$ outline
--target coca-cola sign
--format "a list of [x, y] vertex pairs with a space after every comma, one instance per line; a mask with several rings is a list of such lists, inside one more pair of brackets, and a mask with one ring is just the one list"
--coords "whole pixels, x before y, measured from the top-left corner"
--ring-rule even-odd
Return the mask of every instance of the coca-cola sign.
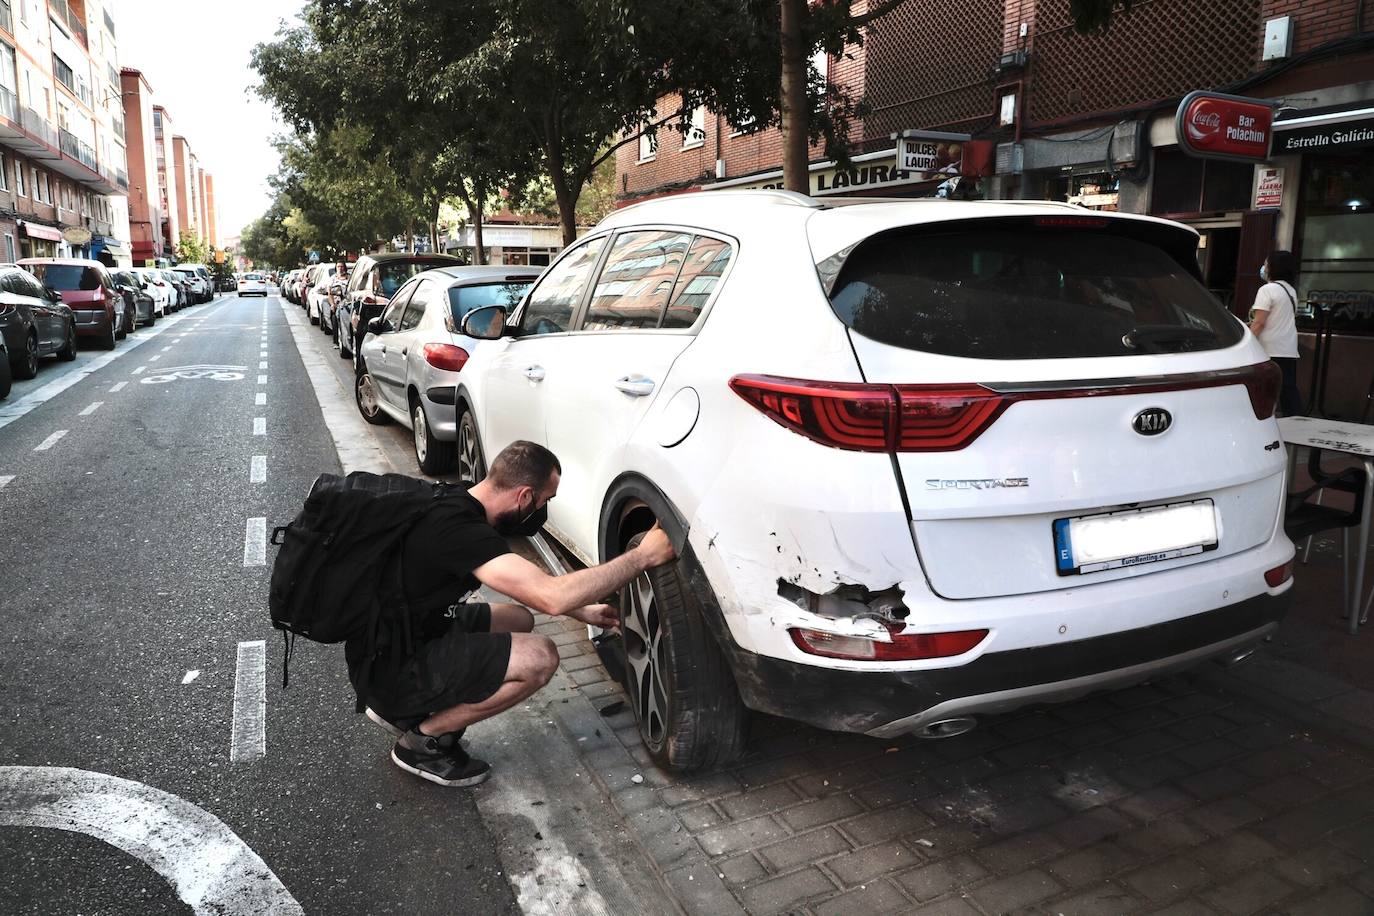
[[1273, 106], [1269, 101], [1195, 90], [1181, 101], [1176, 117], [1176, 137], [1181, 148], [1194, 156], [1249, 161], [1268, 159], [1272, 134]]

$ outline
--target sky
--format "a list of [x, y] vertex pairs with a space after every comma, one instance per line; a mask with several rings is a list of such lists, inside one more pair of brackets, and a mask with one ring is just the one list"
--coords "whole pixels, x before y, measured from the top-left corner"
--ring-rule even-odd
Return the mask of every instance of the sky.
[[202, 167], [214, 176], [220, 237], [237, 235], [243, 227], [265, 211], [271, 197], [266, 179], [277, 170], [278, 158], [269, 141], [284, 129], [270, 107], [248, 89], [257, 81], [249, 63], [253, 46], [273, 39], [283, 17], [293, 17], [301, 5], [295, 0], [131, 0], [105, 0], [115, 20], [119, 65], [141, 70], [153, 89], [153, 100], [167, 109], [174, 132], [187, 138]]

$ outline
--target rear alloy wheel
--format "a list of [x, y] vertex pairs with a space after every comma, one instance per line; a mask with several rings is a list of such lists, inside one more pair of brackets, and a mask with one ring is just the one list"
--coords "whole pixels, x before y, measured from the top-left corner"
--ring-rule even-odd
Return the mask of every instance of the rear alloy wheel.
[[461, 482], [467, 485], [475, 485], [485, 478], [486, 470], [484, 457], [473, 415], [470, 410], [464, 410], [458, 424], [457, 437], [457, 449], [458, 475]]
[[6, 398], [10, 393], [12, 386], [12, 370], [7, 354], [0, 352], [0, 400]]
[[76, 359], [77, 344], [75, 326], [69, 324], [65, 345], [57, 354], [60, 359], [64, 361], [72, 361]]
[[[727, 661], [674, 563], [642, 573], [621, 590], [620, 604], [622, 643], [629, 694], [642, 740], [657, 764], [666, 769], [693, 770], [725, 763], [742, 754], [747, 736], [748, 716]], [[627, 550], [636, 547], [644, 536], [639, 533], [629, 543]]]
[[430, 476], [446, 473], [452, 467], [455, 447], [454, 443], [434, 439], [430, 431], [423, 405], [418, 398], [413, 398], [411, 415], [414, 446], [418, 464], [422, 473]]
[[118, 336], [115, 329], [115, 319], [111, 316], [108, 326], [106, 335], [102, 338], [101, 343], [102, 349], [111, 350], [115, 349]]
[[376, 384], [366, 367], [362, 366], [358, 370], [355, 380], [355, 399], [360, 413], [366, 422], [375, 425], [385, 425], [391, 422], [389, 416], [381, 410], [376, 390]]
[[31, 330], [25, 339], [23, 350], [18, 354], [18, 358], [12, 365], [14, 377], [21, 380], [32, 379], [37, 375], [39, 363], [37, 334]]

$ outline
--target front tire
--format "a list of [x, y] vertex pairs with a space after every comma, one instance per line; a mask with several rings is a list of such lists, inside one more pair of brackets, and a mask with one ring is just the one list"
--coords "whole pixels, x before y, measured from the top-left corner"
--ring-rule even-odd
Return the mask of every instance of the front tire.
[[12, 373], [10, 363], [6, 355], [0, 355], [0, 401], [9, 395], [12, 385]]
[[[673, 770], [694, 770], [730, 762], [744, 752], [749, 718], [725, 657], [708, 626], [699, 605], [673, 563], [641, 573], [621, 590], [621, 644], [630, 698], [643, 743], [658, 766]], [[628, 543], [627, 550], [637, 547], [644, 534], [638, 534]]]
[[390, 417], [381, 409], [376, 390], [376, 385], [365, 365], [359, 367], [355, 379], [355, 401], [361, 415], [366, 422], [373, 425], [386, 425], [391, 422]]
[[412, 399], [412, 432], [417, 462], [422, 473], [433, 476], [445, 473], [450, 469], [453, 463], [455, 443], [436, 440], [431, 433], [423, 405], [418, 397]]

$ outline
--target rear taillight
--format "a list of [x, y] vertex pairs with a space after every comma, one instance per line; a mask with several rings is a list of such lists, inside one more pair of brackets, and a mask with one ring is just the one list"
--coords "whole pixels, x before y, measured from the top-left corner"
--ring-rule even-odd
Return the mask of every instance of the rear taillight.
[[1282, 373], [1277, 364], [1271, 360], [1248, 367], [1249, 371], [1244, 380], [1256, 419], [1266, 419], [1274, 415], [1282, 382]]
[[376, 297], [370, 294], [366, 294], [361, 297], [361, 304], [366, 305], [375, 305], [379, 303]]
[[840, 635], [804, 628], [793, 628], [789, 630], [793, 643], [804, 653], [829, 658], [865, 661], [905, 661], [951, 657], [961, 655], [973, 649], [985, 639], [989, 631], [985, 629], [918, 634], [899, 634], [896, 627], [887, 626], [890, 636], [889, 642], [860, 636]]
[[1264, 575], [1267, 585], [1271, 588], [1275, 588], [1292, 578], [1294, 564], [1292, 560], [1284, 564], [1266, 571]]
[[912, 386], [819, 382], [758, 375], [740, 375], [730, 380], [731, 389], [778, 423], [823, 444], [855, 451], [947, 451], [965, 448], [985, 430], [1007, 404], [1005, 397], [979, 385]]
[[461, 371], [469, 357], [469, 353], [462, 348], [451, 344], [435, 343], [428, 343], [423, 346], [423, 356], [427, 363], [436, 368], [451, 371]]

